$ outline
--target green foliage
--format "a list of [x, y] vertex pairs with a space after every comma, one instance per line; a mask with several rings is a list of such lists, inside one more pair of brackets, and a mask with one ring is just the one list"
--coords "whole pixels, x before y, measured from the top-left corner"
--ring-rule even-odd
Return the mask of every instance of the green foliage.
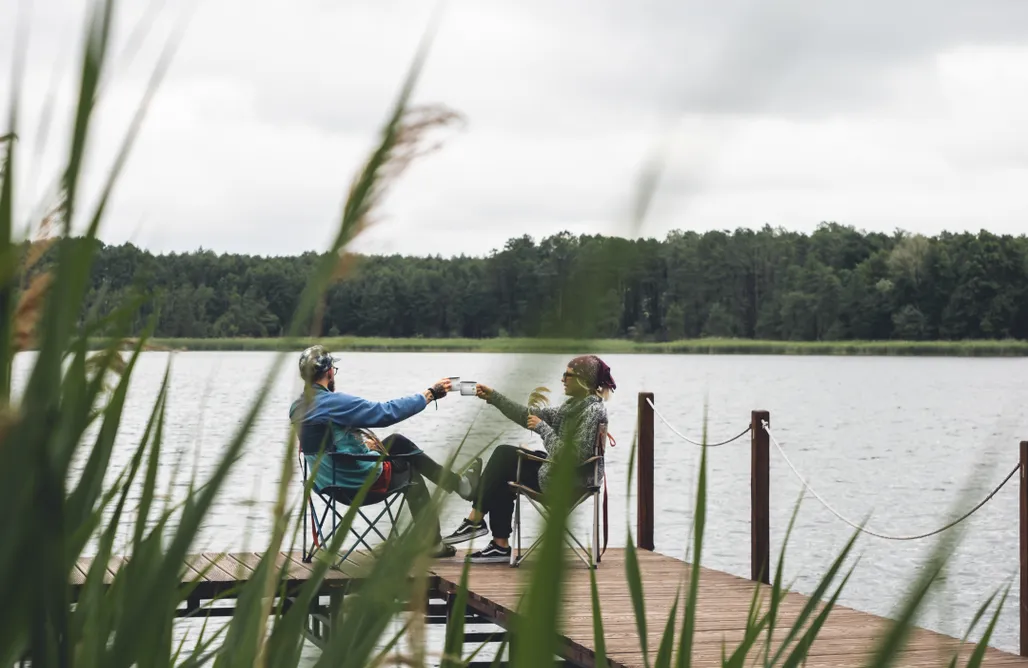
[[[626, 353], [665, 354], [729, 354], [927, 356], [960, 356], [983, 357], [1028, 355], [1028, 341], [1002, 340], [958, 341], [825, 341], [821, 342], [752, 340], [711, 338], [650, 343], [611, 339], [538, 339], [524, 338], [460, 339], [319, 337], [302, 339], [300, 345], [317, 342], [335, 351], [420, 352], [444, 352], [555, 353], [578, 354], [584, 347], [597, 354]], [[297, 343], [286, 338], [192, 339], [154, 339], [150, 340], [150, 347], [183, 350], [265, 351], [292, 351]], [[94, 345], [106, 345], [106, 340], [98, 339], [90, 342]]]
[[[315, 335], [400, 338], [583, 337], [659, 342], [708, 337], [782, 341], [1028, 339], [1028, 239], [986, 232], [924, 236], [866, 234], [835, 224], [824, 224], [810, 236], [773, 229], [672, 233], [662, 241], [560, 233], [537, 242], [528, 237], [515, 238], [487, 257], [426, 257], [376, 256], [355, 258], [353, 275], [326, 290], [324, 318]], [[153, 308], [159, 312], [155, 334], [158, 338], [281, 337], [298, 305], [298, 296], [317, 265], [331, 255], [309, 252], [295, 257], [257, 257], [200, 251], [156, 256], [132, 245], [108, 246], [97, 241], [85, 308], [110, 309], [124, 292], [146, 281], [159, 297], [140, 312], [144, 319]], [[51, 252], [40, 266], [44, 270], [55, 256]]]

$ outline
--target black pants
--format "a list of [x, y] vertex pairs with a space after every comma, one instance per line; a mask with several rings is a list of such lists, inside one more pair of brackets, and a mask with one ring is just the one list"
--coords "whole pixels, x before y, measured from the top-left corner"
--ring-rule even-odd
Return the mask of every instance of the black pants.
[[[513, 491], [508, 483], [516, 480], [519, 457], [517, 453], [519, 447], [508, 445], [499, 445], [492, 454], [483, 471], [478, 496], [473, 507], [488, 517], [488, 522], [494, 538], [508, 539], [512, 531], [512, 519], [515, 499]], [[539, 491], [538, 473], [541, 466], [540, 462], [524, 459], [521, 462], [521, 484]]]
[[[392, 461], [392, 472], [387, 493], [391, 493], [409, 484], [405, 492], [405, 497], [415, 522], [428, 522], [435, 542], [441, 540], [440, 525], [438, 515], [431, 506], [431, 496], [425, 483], [426, 478], [438, 486], [451, 493], [456, 491], [461, 479], [458, 475], [444, 468], [423, 452], [410, 439], [398, 434], [393, 434], [383, 439], [383, 445], [390, 455], [413, 455]], [[369, 500], [377, 501], [386, 495], [369, 495]]]

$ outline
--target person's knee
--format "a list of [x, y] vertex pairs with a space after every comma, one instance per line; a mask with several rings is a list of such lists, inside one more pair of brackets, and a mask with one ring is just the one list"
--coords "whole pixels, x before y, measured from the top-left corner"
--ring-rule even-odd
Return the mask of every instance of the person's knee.
[[517, 456], [518, 447], [513, 445], [503, 444], [499, 444], [496, 448], [490, 458], [490, 461], [507, 462], [516, 460]]
[[395, 433], [389, 435], [381, 441], [387, 452], [398, 454], [407, 453], [415, 449], [412, 441], [399, 433]]

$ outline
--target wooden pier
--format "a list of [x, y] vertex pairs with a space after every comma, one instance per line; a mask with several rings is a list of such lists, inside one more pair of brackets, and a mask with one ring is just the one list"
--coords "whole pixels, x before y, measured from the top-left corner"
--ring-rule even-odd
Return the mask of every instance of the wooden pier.
[[[653, 495], [654, 395], [640, 392], [638, 411], [638, 557], [647, 622], [648, 663], [640, 637], [626, 574], [624, 549], [608, 549], [595, 572], [603, 619], [606, 653], [612, 667], [641, 667], [653, 663], [675, 598], [680, 595], [675, 646], [692, 564], [653, 552], [654, 520]], [[755, 588], [761, 589], [762, 610], [766, 610], [772, 593], [767, 574], [771, 571], [769, 531], [769, 433], [762, 426], [771, 422], [767, 411], [753, 411], [749, 430], [752, 468], [751, 485], [751, 578], [745, 578], [700, 567], [692, 659], [692, 666], [722, 666], [722, 651], [730, 651], [743, 640]], [[502, 639], [511, 630], [523, 588], [532, 567], [531, 558], [517, 569], [504, 564], [474, 565], [470, 568], [465, 623], [488, 623], [500, 628], [495, 633], [465, 632], [465, 642]], [[181, 572], [182, 587], [191, 586], [189, 598], [180, 614], [231, 616], [233, 591], [252, 577], [261, 554], [253, 553], [206, 553], [188, 557]], [[849, 667], [867, 665], [878, 643], [892, 629], [893, 621], [836, 604], [808, 650], [803, 666]], [[595, 665], [591, 588], [588, 568], [582, 562], [569, 558], [563, 593], [564, 601], [559, 655], [571, 666]], [[1021, 546], [1021, 656], [991, 648], [986, 649], [983, 666], [1028, 666], [1028, 479], [1028, 442], [1021, 442], [1020, 455]], [[956, 651], [959, 665], [965, 664], [976, 646], [927, 629], [910, 629], [896, 667], [948, 666]], [[359, 586], [363, 562], [372, 557], [355, 551], [352, 563], [327, 572], [307, 625], [308, 638], [320, 645], [332, 608], [351, 586]], [[430, 623], [447, 624], [449, 607], [460, 586], [463, 552], [454, 557], [435, 561], [426, 580], [429, 602], [425, 614]], [[780, 602], [771, 653], [777, 652], [782, 639], [811, 600], [804, 594], [789, 591]], [[277, 554], [276, 565], [286, 568], [287, 587], [298, 587], [310, 578], [312, 571], [299, 552]], [[82, 585], [91, 560], [81, 559], [72, 578], [73, 591]], [[124, 560], [115, 557], [107, 566], [106, 582], [111, 582]], [[762, 656], [767, 639], [763, 632], [747, 656]], [[825, 604], [819, 601], [805, 623], [805, 631]], [[801, 633], [790, 641], [782, 660], [800, 640]], [[217, 597], [219, 607], [209, 605]]]
[[[692, 666], [721, 666], [722, 643], [729, 649], [742, 640], [755, 585], [765, 589], [763, 600], [770, 599], [770, 587], [740, 577], [701, 567]], [[609, 549], [595, 573], [601, 602], [607, 655], [611, 666], [631, 668], [646, 666], [625, 575], [624, 549]], [[877, 640], [889, 630], [890, 620], [836, 605], [810, 648], [804, 665], [846, 668], [866, 665]], [[256, 553], [204, 554], [189, 556], [182, 572], [182, 585], [195, 585], [190, 604], [181, 614], [198, 611], [199, 615], [228, 616], [232, 607], [199, 608], [217, 596], [229, 602], [231, 590], [248, 581], [260, 556]], [[504, 630], [509, 629], [531, 560], [516, 569], [503, 564], [475, 565], [470, 570], [467, 618], [470, 622], [494, 624]], [[679, 587], [684, 591], [692, 566], [680, 560], [641, 549], [638, 554], [647, 616], [649, 654], [651, 664]], [[572, 666], [593, 666], [595, 659], [589, 571], [580, 561], [569, 561], [565, 586], [561, 657]], [[923, 629], [913, 630], [896, 667], [946, 666], [960, 644], [957, 639]], [[435, 561], [427, 582], [430, 598], [445, 599], [457, 593], [464, 559], [460, 553], [454, 558]], [[789, 628], [810, 599], [800, 593], [788, 593], [779, 605], [779, 628]], [[297, 553], [280, 553], [275, 562], [287, 565], [287, 582], [300, 586], [312, 572]], [[324, 580], [323, 595], [341, 592], [360, 577], [345, 570], [330, 570]], [[983, 666], [1028, 666], [1028, 659], [989, 648]], [[316, 642], [318, 625], [325, 622], [326, 611], [313, 612], [308, 636]], [[72, 586], [81, 585], [91, 560], [81, 559], [77, 569], [79, 576]], [[123, 561], [114, 558], [107, 567], [109, 583]], [[969, 642], [961, 648], [960, 657], [965, 661], [975, 647]], [[443, 603], [425, 613], [443, 620]], [[749, 655], [756, 656], [764, 646], [762, 637]], [[778, 631], [772, 649], [776, 651], [784, 632]], [[355, 564], [370, 557], [360, 554]]]
[[[742, 641], [755, 585], [763, 588], [762, 599], [766, 602], [771, 598], [771, 587], [701, 566], [692, 657], [693, 667], [722, 666], [722, 644], [730, 651]], [[632, 668], [646, 666], [625, 573], [624, 550], [608, 550], [596, 572], [607, 656], [612, 666]], [[809, 650], [805, 665], [845, 668], [867, 665], [877, 640], [889, 630], [890, 620], [836, 605]], [[691, 566], [680, 560], [644, 550], [638, 553], [647, 618], [649, 658], [652, 665], [678, 590], [682, 589], [676, 629], [681, 625], [681, 603], [687, 590]], [[576, 665], [593, 666], [594, 640], [589, 574], [584, 564], [569, 564], [564, 600], [563, 656]], [[470, 568], [468, 607], [503, 626], [517, 604], [523, 574], [504, 566], [484, 565]], [[960, 640], [923, 629], [914, 629], [896, 666], [947, 666]], [[773, 653], [810, 598], [798, 593], [788, 593], [780, 604], [778, 626], [772, 648]], [[457, 558], [436, 562], [437, 587], [444, 593], [455, 592], [460, 579], [462, 562]], [[989, 648], [983, 666], [1028, 666], [1028, 659]], [[760, 656], [766, 633], [750, 652], [749, 657]], [[975, 647], [968, 642], [960, 651], [964, 663]], [[528, 561], [520, 569], [531, 569]], [[787, 649], [793, 648], [798, 640], [793, 640]]]

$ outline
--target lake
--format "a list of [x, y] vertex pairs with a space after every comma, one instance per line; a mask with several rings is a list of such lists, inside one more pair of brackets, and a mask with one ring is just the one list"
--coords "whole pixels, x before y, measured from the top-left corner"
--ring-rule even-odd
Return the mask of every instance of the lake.
[[[634, 532], [635, 494], [627, 493], [627, 466], [636, 420], [637, 392], [653, 391], [657, 409], [681, 432], [699, 441], [706, 409], [710, 442], [735, 435], [748, 425], [752, 409], [770, 410], [772, 430], [796, 467], [816, 491], [842, 515], [859, 522], [870, 513], [869, 528], [886, 534], [917, 534], [937, 529], [984, 497], [1018, 462], [1018, 442], [1028, 437], [1027, 386], [1019, 379], [1028, 359], [610, 355], [604, 356], [619, 387], [609, 404], [610, 430], [618, 445], [608, 452], [610, 547], [625, 544], [626, 510]], [[186, 352], [173, 355], [161, 484], [181, 496], [192, 474], [205, 478], [237, 428], [277, 357], [273, 352]], [[536, 386], [549, 386], [553, 403], [562, 400], [560, 378], [568, 356], [471, 353], [342, 353], [337, 389], [380, 401], [421, 390], [443, 376], [479, 381], [523, 401]], [[287, 407], [300, 391], [295, 355], [287, 355], [239, 465], [209, 518], [195, 551], [258, 549], [268, 532], [288, 434]], [[1017, 476], [963, 526], [967, 532], [919, 623], [959, 638], [986, 597], [1019, 574]], [[749, 577], [749, 438], [709, 451], [709, 503], [703, 565], [745, 577]], [[466, 452], [476, 451], [495, 438], [507, 443], [539, 443], [536, 435], [509, 422], [479, 399], [452, 394], [408, 421], [376, 433], [402, 432], [438, 459], [445, 459], [467, 434]], [[655, 430], [655, 550], [678, 558], [686, 555], [701, 449], [681, 440], [658, 419]], [[862, 535], [855, 549], [861, 560], [841, 598], [841, 604], [880, 615], [890, 615], [937, 540], [891, 541]], [[853, 532], [808, 494], [798, 513], [786, 558], [784, 577], [798, 591], [809, 594]], [[114, 466], [123, 467], [142, 434], [170, 354], [144, 353], [135, 372]], [[802, 486], [773, 446], [771, 452], [771, 547], [773, 567]], [[1013, 587], [992, 644], [1017, 652], [1019, 598]], [[445, 533], [467, 512], [466, 503], [454, 496], [442, 518]], [[25, 353], [16, 360], [16, 383], [19, 388], [34, 356]], [[298, 499], [300, 483], [294, 472], [291, 494]]]

